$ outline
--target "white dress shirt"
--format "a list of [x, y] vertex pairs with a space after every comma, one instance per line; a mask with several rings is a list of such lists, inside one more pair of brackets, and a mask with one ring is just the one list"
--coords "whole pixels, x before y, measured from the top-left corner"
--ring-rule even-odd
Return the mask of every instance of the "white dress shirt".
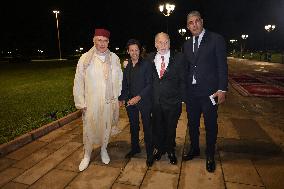
[[170, 49], [166, 54], [162, 55], [158, 53], [156, 55], [154, 60], [156, 68], [157, 73], [158, 73], [160, 79], [160, 73], [162, 60], [161, 56], [164, 56], [165, 68], [166, 69], [169, 63], [170, 53]]

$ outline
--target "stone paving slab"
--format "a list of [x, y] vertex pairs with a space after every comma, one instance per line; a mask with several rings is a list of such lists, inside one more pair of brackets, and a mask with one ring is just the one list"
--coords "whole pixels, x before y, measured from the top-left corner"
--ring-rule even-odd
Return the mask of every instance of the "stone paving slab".
[[110, 188], [115, 189], [139, 189], [139, 187], [137, 186], [128, 185], [119, 183], [114, 183], [112, 187]]
[[225, 117], [223, 118], [222, 119], [218, 121], [218, 137], [227, 138], [240, 139], [240, 137], [237, 131], [233, 125], [233, 124], [229, 118]]
[[61, 136], [67, 132], [69, 130], [63, 129], [56, 129], [55, 131], [51, 132], [44, 136], [38, 139], [40, 141], [46, 142], [50, 142]]
[[131, 159], [125, 167], [121, 174], [117, 180], [117, 182], [124, 184], [131, 185], [140, 186], [147, 170], [148, 168], [146, 165], [145, 159], [137, 158], [131, 158]]
[[80, 127], [77, 127], [72, 130], [68, 132], [68, 134], [79, 135], [83, 133], [83, 128], [81, 124]]
[[65, 186], [78, 174], [70, 171], [67, 171], [55, 169], [52, 170], [42, 177], [30, 187], [28, 188], [33, 189], [61, 189], [65, 187]]
[[87, 169], [79, 174], [66, 188], [67, 189], [95, 189], [93, 188], [107, 189], [111, 188], [111, 187], [116, 179], [119, 175], [121, 171], [121, 169], [108, 166], [104, 166], [93, 164], [91, 164]]
[[29, 187], [29, 185], [27, 185], [19, 183], [13, 182], [9, 182], [9, 183], [2, 187], [1, 189], [25, 189]]
[[263, 186], [256, 186], [243, 184], [235, 183], [226, 182], [226, 188], [229, 189], [265, 189], [265, 187]]
[[13, 168], [12, 169], [11, 167], [6, 169], [0, 173], [0, 187], [4, 185], [19, 175], [25, 171], [23, 169]]
[[54, 140], [48, 144], [47, 143], [46, 148], [57, 150], [68, 143], [69, 142], [70, 142], [76, 137], [78, 136], [71, 133], [66, 133], [66, 134]]
[[60, 128], [59, 129], [67, 130], [70, 131], [78, 127], [81, 127], [82, 123], [82, 118], [81, 117], [77, 119], [69, 123], [68, 123]]
[[240, 183], [243, 184], [259, 186], [264, 186], [261, 179], [254, 166], [251, 160], [247, 157], [246, 156], [235, 153], [228, 153], [220, 152], [220, 155], [224, 177], [226, 182]]
[[[57, 169], [65, 170], [68, 171], [79, 172], [79, 168], [78, 168], [81, 161], [84, 155], [84, 153], [83, 146], [79, 148], [76, 151], [68, 157], [57, 166]], [[92, 153], [93, 155], [95, 154], [93, 153]]]
[[231, 118], [231, 120], [241, 139], [259, 139], [264, 140], [271, 141], [271, 139], [263, 129], [259, 126], [258, 122], [253, 119], [245, 119], [235, 118]]
[[6, 158], [0, 158], [0, 172], [7, 168], [8, 167], [9, 167], [16, 162], [18, 161], [12, 159]]
[[217, 142], [218, 150], [221, 151], [239, 153], [245, 153], [263, 155], [269, 155], [273, 154], [278, 155], [282, 153], [282, 152], [281, 148], [274, 143], [270, 141], [254, 140], [243, 139], [237, 140], [239, 139], [223, 138], [218, 138]]
[[283, 188], [284, 184], [284, 156], [282, 155], [278, 156], [266, 157], [265, 156], [253, 161], [254, 165], [263, 181], [266, 188], [267, 189], [278, 189]]
[[[128, 161], [128, 160], [124, 158], [127, 153], [130, 149], [129, 145], [126, 144], [128, 143], [122, 142], [116, 142], [111, 145], [110, 143], [107, 148], [107, 149], [110, 159], [110, 163], [106, 166], [109, 166], [119, 168], [121, 169], [125, 167], [125, 166]], [[94, 163], [100, 165], [104, 165], [104, 163], [102, 163], [100, 154], [95, 158]]]
[[146, 176], [140, 188], [143, 189], [159, 189], [163, 188], [164, 189], [168, 189], [177, 188], [178, 184], [179, 175], [178, 174], [174, 174], [157, 171], [149, 170], [146, 174]]
[[83, 136], [84, 135], [80, 134], [78, 135], [71, 140], [71, 142], [74, 142], [83, 143]]
[[34, 141], [17, 150], [13, 152], [6, 156], [6, 157], [11, 159], [20, 160], [26, 157], [31, 154], [35, 151], [39, 149], [47, 144], [46, 142], [36, 141]]
[[159, 171], [164, 172], [175, 174], [179, 174], [181, 166], [182, 154], [183, 146], [179, 146], [179, 144], [176, 148], [176, 152], [177, 162], [178, 160], [177, 165], [174, 165], [170, 164], [169, 159], [167, 153], [164, 155], [162, 157], [159, 161], [155, 161], [153, 165], [150, 169], [155, 171]]
[[282, 152], [284, 152], [284, 132], [280, 129], [278, 127], [274, 127], [275, 123], [276, 122], [272, 122], [269, 118], [269, 120], [264, 118], [265, 117], [255, 117], [256, 120], [264, 131], [268, 134], [275, 144], [279, 145], [281, 148]]
[[220, 189], [225, 189], [223, 176], [221, 167], [220, 162], [216, 161], [216, 169], [214, 173], [210, 173], [206, 171], [205, 166], [205, 161], [206, 160], [197, 158], [190, 161], [183, 162], [181, 172], [181, 176], [178, 188], [183, 189], [205, 189], [209, 188]]
[[32, 184], [44, 175], [49, 171], [56, 166], [64, 159], [68, 156], [74, 151], [82, 145], [83, 144], [78, 143], [70, 142], [48, 157], [41, 161], [30, 169], [29, 169], [26, 171], [21, 175], [14, 180], [15, 181], [21, 183], [30, 185]]
[[18, 162], [11, 166], [18, 168], [24, 169], [28, 169], [32, 167], [45, 158], [49, 155], [55, 152], [57, 150], [53, 149], [52, 149], [46, 147], [42, 148], [36, 152], [35, 152], [23, 159], [18, 161]]
[[2, 157], [7, 154], [15, 150], [20, 148], [25, 145], [29, 143], [33, 140], [32, 135], [29, 133], [27, 133], [18, 137], [14, 140], [10, 141], [11, 142], [5, 143], [0, 145], [0, 157]]

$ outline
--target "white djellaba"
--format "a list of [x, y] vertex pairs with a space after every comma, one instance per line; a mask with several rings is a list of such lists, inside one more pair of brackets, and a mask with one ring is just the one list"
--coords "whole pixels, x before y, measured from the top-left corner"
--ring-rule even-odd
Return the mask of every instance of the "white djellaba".
[[79, 170], [82, 171], [88, 167], [91, 157], [94, 144], [101, 145], [101, 158], [103, 163], [108, 164], [110, 160], [107, 150], [107, 146], [111, 132], [114, 134], [118, 133], [117, 125], [118, 121], [119, 113], [118, 96], [120, 95], [122, 84], [122, 72], [119, 58], [116, 54], [111, 52], [108, 50], [103, 54], [98, 52], [94, 46], [86, 53], [81, 56], [78, 62], [74, 81], [73, 94], [76, 108], [81, 109], [85, 109], [82, 116], [83, 122], [83, 131], [84, 157], [79, 166]]

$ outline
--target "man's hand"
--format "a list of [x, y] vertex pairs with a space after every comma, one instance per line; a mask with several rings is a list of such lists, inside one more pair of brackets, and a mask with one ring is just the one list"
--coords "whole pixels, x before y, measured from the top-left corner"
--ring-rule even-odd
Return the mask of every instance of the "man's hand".
[[226, 97], [226, 92], [224, 91], [219, 91], [221, 90], [217, 91], [217, 92], [213, 94], [213, 98], [216, 97], [218, 97], [218, 102], [215, 103], [220, 104], [224, 102]]
[[125, 101], [123, 100], [121, 101], [119, 101], [119, 107], [122, 107], [125, 103]]
[[134, 105], [136, 105], [141, 99], [141, 97], [140, 96], [136, 96], [134, 97], [127, 102], [127, 106]]
[[128, 63], [128, 59], [124, 59], [126, 60], [123, 62], [123, 66], [125, 69]]

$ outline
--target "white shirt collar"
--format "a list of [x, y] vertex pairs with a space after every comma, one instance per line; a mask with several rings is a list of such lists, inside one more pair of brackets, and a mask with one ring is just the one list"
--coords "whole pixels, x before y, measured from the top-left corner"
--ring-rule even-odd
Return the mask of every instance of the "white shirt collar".
[[[198, 46], [199, 46], [202, 39], [205, 33], [205, 29], [203, 28], [202, 32], [199, 34], [198, 41]], [[193, 43], [195, 43], [195, 35], [193, 38]]]
[[157, 62], [158, 63], [162, 62], [161, 61], [161, 56], [164, 56], [164, 60], [166, 64], [167, 65], [169, 61], [170, 55], [170, 50], [167, 51], [169, 52], [165, 53], [167, 54], [161, 55], [158, 51], [155, 57], [155, 61], [154, 59], [155, 63]]

